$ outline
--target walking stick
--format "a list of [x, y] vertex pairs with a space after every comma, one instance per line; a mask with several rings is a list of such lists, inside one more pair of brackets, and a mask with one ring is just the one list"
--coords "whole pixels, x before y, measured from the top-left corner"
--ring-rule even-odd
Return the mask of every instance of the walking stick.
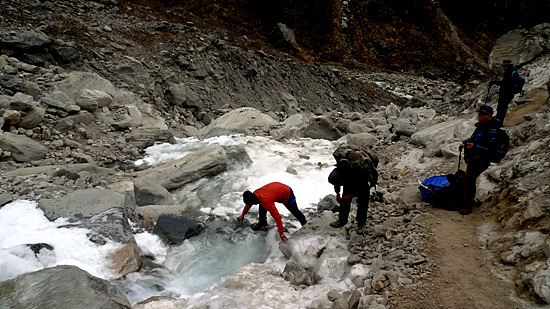
[[462, 209], [461, 214], [463, 218], [464, 216], [465, 209], [467, 188], [468, 176], [469, 158], [466, 161], [467, 166], [466, 167], [465, 177], [464, 190], [463, 201], [462, 205]]
[[459, 157], [458, 168], [457, 172], [458, 170], [459, 172], [460, 168], [462, 153], [462, 148], [460, 148]]

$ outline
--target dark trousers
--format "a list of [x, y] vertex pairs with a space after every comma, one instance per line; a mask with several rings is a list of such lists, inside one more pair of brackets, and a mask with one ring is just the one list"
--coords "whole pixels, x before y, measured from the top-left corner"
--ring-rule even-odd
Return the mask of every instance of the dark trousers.
[[[366, 221], [368, 212], [369, 202], [369, 193], [367, 192], [357, 196], [357, 208], [356, 221], [359, 226], [365, 225]], [[351, 200], [349, 201], [344, 200], [342, 196], [340, 203], [339, 212], [339, 221], [342, 225], [347, 224], [351, 206]], [[347, 195], [346, 189], [344, 185], [344, 190], [343, 196]]]
[[508, 94], [500, 94], [499, 96], [497, 108], [497, 113], [495, 117], [496, 118], [502, 123], [503, 125], [505, 116], [506, 116], [509, 104], [513, 98], [515, 96]]
[[464, 208], [469, 209], [473, 208], [475, 196], [476, 196], [476, 185], [477, 179], [481, 174], [484, 171], [490, 166], [490, 162], [468, 159], [465, 184]]
[[[285, 203], [282, 203], [300, 223], [302, 226], [306, 224], [308, 222], [307, 221], [303, 213], [299, 210], [297, 205], [296, 198], [291, 188], [290, 191], [291, 191], [289, 200]], [[259, 222], [262, 224], [267, 224], [267, 210], [261, 205], [259, 205]]]

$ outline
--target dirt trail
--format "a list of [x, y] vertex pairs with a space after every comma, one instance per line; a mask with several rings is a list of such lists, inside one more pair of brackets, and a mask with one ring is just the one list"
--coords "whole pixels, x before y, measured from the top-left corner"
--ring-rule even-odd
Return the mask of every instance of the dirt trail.
[[472, 214], [463, 217], [457, 213], [439, 209], [430, 209], [423, 220], [423, 224], [430, 227], [432, 232], [431, 241], [427, 249], [432, 265], [432, 271], [426, 278], [423, 287], [415, 291], [402, 291], [396, 299], [398, 303], [393, 308], [405, 309], [420, 308], [429, 309], [433, 308], [442, 309], [494, 309], [523, 308], [512, 300], [511, 296], [514, 291], [514, 283], [499, 278], [490, 272], [491, 261], [484, 250], [479, 237], [479, 229], [483, 224], [485, 220], [493, 220], [483, 216], [476, 208]]
[[530, 113], [536, 112], [542, 105], [546, 104], [549, 97], [545, 96], [541, 98], [537, 97], [524, 100], [522, 104], [518, 104], [514, 105], [508, 110], [504, 123], [504, 127], [512, 127], [518, 125], [524, 118], [524, 116]]

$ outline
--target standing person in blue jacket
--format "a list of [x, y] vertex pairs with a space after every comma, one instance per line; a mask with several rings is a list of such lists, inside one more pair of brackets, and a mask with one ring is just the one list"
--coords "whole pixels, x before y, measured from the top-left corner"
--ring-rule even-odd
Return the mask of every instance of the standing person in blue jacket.
[[502, 80], [498, 81], [491, 81], [489, 84], [489, 88], [493, 85], [499, 85], [499, 95], [497, 109], [497, 113], [495, 117], [500, 123], [502, 127], [507, 111], [509, 104], [514, 97], [515, 94], [519, 92], [517, 89], [518, 80], [520, 79], [519, 73], [515, 69], [513, 64], [511, 60], [504, 60], [501, 65], [504, 71], [503, 75]]
[[499, 121], [492, 117], [493, 110], [489, 105], [484, 105], [478, 110], [477, 123], [475, 124], [476, 128], [470, 138], [466, 140], [459, 146], [459, 150], [464, 149], [465, 159], [467, 163], [465, 186], [464, 201], [463, 207], [460, 213], [464, 215], [471, 213], [472, 209], [475, 205], [476, 187], [477, 178], [488, 168], [492, 160], [491, 156], [496, 145], [493, 145], [492, 137], [497, 134], [496, 132], [500, 125]]

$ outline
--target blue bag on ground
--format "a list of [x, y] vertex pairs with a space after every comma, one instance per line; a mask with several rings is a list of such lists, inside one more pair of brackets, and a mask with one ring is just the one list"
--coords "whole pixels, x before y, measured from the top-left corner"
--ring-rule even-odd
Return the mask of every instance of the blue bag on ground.
[[444, 192], [440, 191], [450, 186], [450, 182], [444, 174], [440, 176], [433, 176], [428, 178], [421, 183], [419, 187], [422, 196], [424, 201], [432, 203], [438, 203]]
[[444, 209], [453, 210], [457, 210], [461, 208], [463, 199], [464, 191], [465, 171], [460, 170], [453, 174], [434, 176], [429, 177], [420, 183], [419, 189], [422, 196], [423, 200]]

